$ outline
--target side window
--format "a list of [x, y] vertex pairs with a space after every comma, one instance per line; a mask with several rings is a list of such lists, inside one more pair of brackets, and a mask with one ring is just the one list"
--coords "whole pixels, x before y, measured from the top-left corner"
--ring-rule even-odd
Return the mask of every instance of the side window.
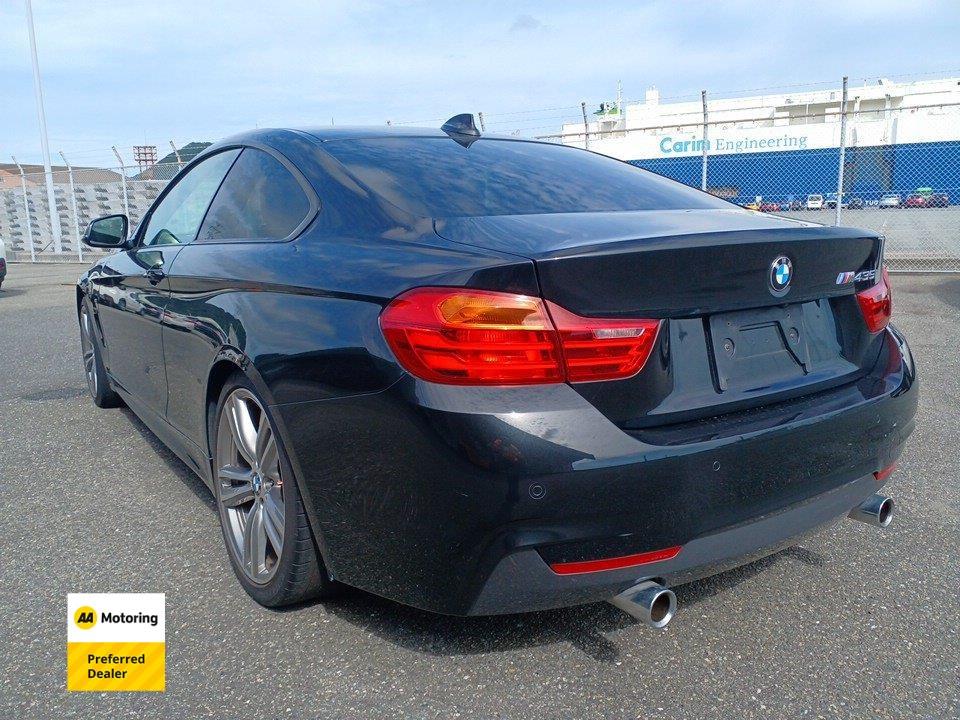
[[216, 154], [202, 161], [181, 178], [170, 191], [152, 211], [143, 238], [143, 245], [149, 246], [158, 245], [183, 244], [193, 242], [210, 202], [227, 172], [240, 153], [240, 149], [233, 149]]
[[210, 207], [197, 238], [197, 242], [214, 242], [224, 240], [269, 239], [285, 239], [304, 220], [311, 208], [310, 200], [293, 174], [276, 159], [267, 153], [253, 148], [246, 148], [228, 174]]

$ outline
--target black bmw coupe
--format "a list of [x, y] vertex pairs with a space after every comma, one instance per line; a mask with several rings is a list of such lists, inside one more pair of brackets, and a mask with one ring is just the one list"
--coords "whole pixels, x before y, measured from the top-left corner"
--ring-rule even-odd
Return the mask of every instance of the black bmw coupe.
[[846, 514], [884, 527], [890, 520], [893, 501], [879, 493], [914, 426], [918, 389], [912, 357], [903, 336], [889, 322], [892, 304], [881, 237], [869, 231], [817, 225], [755, 213], [607, 156], [555, 144], [480, 135], [466, 115], [436, 129], [356, 128], [257, 130], [210, 146], [171, 181], [132, 234], [123, 215], [99, 218], [85, 232], [88, 246], [117, 249], [80, 277], [76, 296], [86, 378], [95, 403], [104, 408], [124, 401], [214, 492], [230, 561], [245, 590], [263, 605], [278, 606], [329, 594], [340, 582], [426, 610], [461, 615], [510, 613], [607, 600], [657, 628], [674, 616], [673, 587], [775, 551]]

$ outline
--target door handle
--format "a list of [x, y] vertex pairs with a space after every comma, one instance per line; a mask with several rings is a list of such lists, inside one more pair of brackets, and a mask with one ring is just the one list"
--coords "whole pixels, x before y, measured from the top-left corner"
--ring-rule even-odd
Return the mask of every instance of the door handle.
[[161, 267], [154, 267], [147, 270], [146, 274], [147, 278], [151, 285], [158, 285], [166, 276]]

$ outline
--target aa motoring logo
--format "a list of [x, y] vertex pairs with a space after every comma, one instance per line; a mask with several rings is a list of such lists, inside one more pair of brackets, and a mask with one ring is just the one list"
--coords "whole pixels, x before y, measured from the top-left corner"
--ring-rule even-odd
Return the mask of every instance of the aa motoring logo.
[[159, 593], [89, 593], [67, 595], [67, 689], [73, 691], [163, 691], [165, 687], [165, 596]]
[[74, 614], [74, 622], [77, 627], [81, 629], [86, 630], [93, 628], [97, 622], [96, 611], [91, 606], [83, 606], [78, 608]]
[[[156, 628], [159, 621], [159, 615], [142, 613], [123, 613], [105, 612], [99, 615], [99, 622], [110, 624], [121, 624], [125, 625], [146, 624]], [[98, 623], [98, 615], [95, 609], [89, 606], [81, 606], [74, 614], [74, 622], [78, 628], [85, 630], [93, 628]]]

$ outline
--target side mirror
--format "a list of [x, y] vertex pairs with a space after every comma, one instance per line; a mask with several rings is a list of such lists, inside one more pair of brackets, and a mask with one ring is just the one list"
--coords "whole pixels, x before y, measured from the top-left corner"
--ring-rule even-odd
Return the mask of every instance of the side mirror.
[[81, 239], [83, 243], [91, 247], [110, 248], [120, 248], [125, 246], [128, 232], [128, 218], [122, 214], [101, 217], [92, 221]]

